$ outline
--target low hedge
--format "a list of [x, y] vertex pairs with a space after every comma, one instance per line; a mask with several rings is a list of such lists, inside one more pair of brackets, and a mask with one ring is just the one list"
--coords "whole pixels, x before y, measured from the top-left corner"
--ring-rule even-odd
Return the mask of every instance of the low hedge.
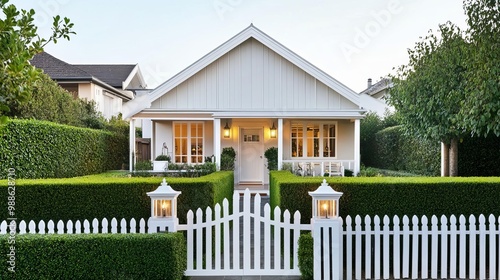
[[306, 233], [300, 235], [298, 243], [298, 263], [301, 274], [303, 280], [312, 280], [314, 276], [314, 241], [311, 233]]
[[[4, 267], [1, 273], [1, 279], [182, 279], [186, 266], [186, 247], [183, 233], [163, 233], [161, 234], [86, 234], [64, 235], [15, 235], [14, 254], [12, 254], [6, 236], [0, 236], [3, 263]], [[7, 263], [11, 257], [7, 254], [16, 255], [13, 263]], [[15, 265], [15, 273], [8, 270], [11, 264]]]
[[[155, 190], [160, 184], [163, 179], [158, 177], [106, 178], [89, 176], [85, 177], [67, 179], [19, 180], [15, 181], [15, 217], [19, 220], [32, 220], [36, 221], [43, 220], [78, 220], [98, 218], [136, 219], [137, 220], [150, 218], [151, 200], [146, 193]], [[174, 189], [183, 193], [178, 197], [178, 215], [180, 223], [185, 223], [187, 212], [191, 209], [211, 207], [227, 198], [231, 204], [234, 187], [234, 176], [232, 170], [213, 173], [199, 178], [168, 178], [167, 182]], [[0, 209], [7, 209], [7, 184], [7, 180], [2, 180], [0, 184]], [[8, 218], [7, 211], [0, 211], [0, 221]]]
[[0, 178], [6, 178], [8, 168], [15, 168], [17, 178], [64, 178], [99, 173], [109, 170], [121, 169], [128, 161], [128, 138], [122, 134], [98, 130], [61, 125], [45, 121], [27, 120], [17, 120], [13, 119], [0, 126]]
[[[330, 186], [337, 191], [343, 192], [340, 202], [340, 214], [343, 218], [348, 215], [352, 217], [359, 215], [399, 216], [408, 215], [452, 215], [489, 214], [500, 215], [500, 207], [498, 207], [498, 199], [500, 195], [500, 177], [472, 177], [464, 178], [456, 177], [452, 178], [432, 177], [365, 177], [337, 178], [326, 178]], [[298, 177], [287, 171], [273, 171], [270, 175], [270, 203], [272, 207], [278, 206], [282, 209], [289, 209], [292, 213], [299, 209], [301, 215], [302, 223], [310, 223], [312, 199], [307, 192], [317, 190], [324, 177]]]

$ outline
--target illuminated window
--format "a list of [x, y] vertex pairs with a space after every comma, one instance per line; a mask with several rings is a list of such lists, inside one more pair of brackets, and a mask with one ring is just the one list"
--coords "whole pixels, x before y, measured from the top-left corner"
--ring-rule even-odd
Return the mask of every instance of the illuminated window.
[[336, 157], [336, 122], [323, 123], [317, 122], [293, 122], [291, 128], [291, 146], [292, 158], [312, 158], [327, 157], [332, 158]]
[[174, 138], [175, 146], [174, 155], [175, 163], [203, 163], [204, 159], [203, 154], [203, 144], [204, 140], [203, 135], [203, 129], [204, 131], [203, 123], [197, 123], [194, 122], [190, 123], [174, 123]]

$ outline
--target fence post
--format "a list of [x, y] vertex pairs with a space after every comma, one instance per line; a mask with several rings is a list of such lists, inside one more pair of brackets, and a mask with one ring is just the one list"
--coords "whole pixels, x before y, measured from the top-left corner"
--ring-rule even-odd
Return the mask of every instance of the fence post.
[[161, 185], [154, 191], [146, 193], [151, 199], [151, 216], [148, 220], [148, 233], [155, 233], [161, 231], [176, 232], [178, 223], [177, 212], [177, 196], [182, 192], [173, 190], [167, 183], [164, 177]]
[[343, 193], [334, 191], [328, 184], [324, 178], [322, 183], [317, 190], [313, 192], [309, 192], [312, 198], [312, 217], [311, 221], [314, 244], [313, 255], [314, 253], [314, 279], [342, 279], [342, 220], [339, 216], [339, 200]]

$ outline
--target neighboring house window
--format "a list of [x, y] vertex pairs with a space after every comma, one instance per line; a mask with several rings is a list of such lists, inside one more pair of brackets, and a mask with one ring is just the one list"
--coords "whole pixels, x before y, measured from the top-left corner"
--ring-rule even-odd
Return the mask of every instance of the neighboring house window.
[[110, 119], [113, 115], [114, 103], [114, 98], [105, 93], [103, 97], [103, 108], [104, 106], [103, 114], [106, 119]]
[[188, 123], [174, 123], [174, 138], [175, 144], [174, 157], [176, 163], [203, 163], [204, 158], [203, 155], [204, 130], [203, 123], [190, 122]]
[[332, 158], [336, 157], [336, 122], [323, 123], [317, 122], [293, 122], [291, 128], [291, 140], [292, 158], [314, 158], [325, 157]]

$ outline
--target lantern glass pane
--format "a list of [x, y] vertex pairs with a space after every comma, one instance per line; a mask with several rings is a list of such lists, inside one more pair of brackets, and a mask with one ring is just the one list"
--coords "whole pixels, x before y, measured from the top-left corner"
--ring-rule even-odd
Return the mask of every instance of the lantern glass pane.
[[319, 218], [327, 219], [336, 217], [337, 213], [336, 212], [336, 205], [335, 200], [318, 200], [317, 203], [317, 211], [316, 216]]

